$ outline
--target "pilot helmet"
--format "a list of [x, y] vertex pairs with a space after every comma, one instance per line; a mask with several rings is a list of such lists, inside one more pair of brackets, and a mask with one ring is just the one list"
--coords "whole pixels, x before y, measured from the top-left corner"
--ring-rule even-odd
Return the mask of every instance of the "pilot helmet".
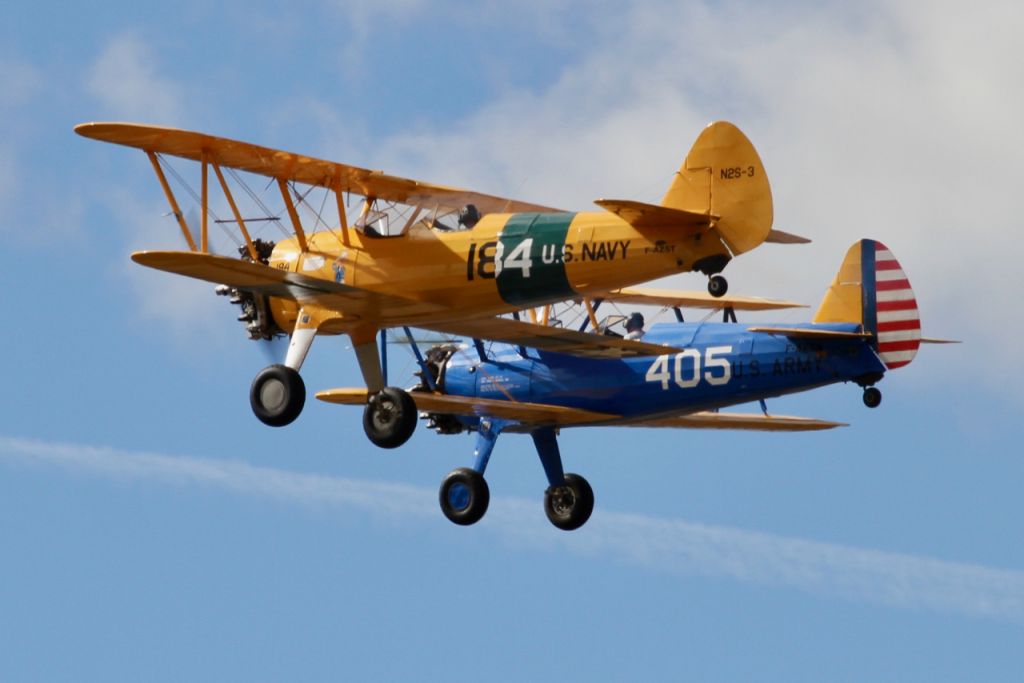
[[459, 212], [458, 224], [467, 228], [472, 228], [481, 218], [478, 208], [473, 204], [467, 204], [461, 208]]
[[644, 324], [644, 319], [641, 313], [637, 312], [633, 312], [626, 321], [625, 325], [625, 329], [629, 332], [643, 329]]

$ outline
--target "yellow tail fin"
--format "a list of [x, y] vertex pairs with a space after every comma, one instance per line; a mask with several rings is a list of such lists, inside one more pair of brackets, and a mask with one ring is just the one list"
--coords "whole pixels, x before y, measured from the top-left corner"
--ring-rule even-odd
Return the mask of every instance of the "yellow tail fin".
[[746, 252], [758, 246], [768, 238], [773, 222], [773, 206], [770, 186], [760, 158], [750, 140], [734, 124], [720, 121], [709, 124], [698, 137], [661, 202], [662, 206], [686, 211], [721, 216], [715, 226], [734, 255]]

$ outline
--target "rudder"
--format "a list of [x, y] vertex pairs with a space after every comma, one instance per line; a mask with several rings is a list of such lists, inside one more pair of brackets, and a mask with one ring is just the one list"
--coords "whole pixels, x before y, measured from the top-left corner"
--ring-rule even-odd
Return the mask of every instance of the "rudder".
[[874, 335], [873, 343], [880, 358], [889, 370], [909, 364], [915, 356], [921, 342], [919, 310], [908, 279], [900, 264], [885, 245], [875, 240], [863, 239], [851, 246], [838, 272], [813, 319], [814, 323], [856, 323]]

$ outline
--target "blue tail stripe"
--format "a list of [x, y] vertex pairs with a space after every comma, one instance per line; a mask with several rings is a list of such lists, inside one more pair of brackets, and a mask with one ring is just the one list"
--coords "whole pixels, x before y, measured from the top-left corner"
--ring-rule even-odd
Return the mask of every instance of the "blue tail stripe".
[[875, 344], [877, 344], [876, 263], [876, 241], [865, 239], [861, 241], [861, 257], [862, 271], [861, 275], [862, 289], [862, 323], [865, 331], [876, 335]]

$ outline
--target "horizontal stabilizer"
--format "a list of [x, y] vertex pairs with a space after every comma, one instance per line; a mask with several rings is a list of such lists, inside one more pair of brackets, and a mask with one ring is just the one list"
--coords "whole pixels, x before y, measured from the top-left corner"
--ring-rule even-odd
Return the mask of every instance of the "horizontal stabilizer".
[[595, 204], [620, 217], [635, 228], [677, 227], [695, 232], [701, 231], [711, 227], [711, 222], [719, 217], [709, 214], [627, 200], [598, 199]]
[[963, 343], [959, 340], [950, 340], [930, 338], [921, 338], [919, 343], [934, 344], [958, 344]]
[[873, 337], [870, 333], [862, 332], [849, 332], [819, 329], [756, 326], [754, 327], [749, 327], [748, 331], [784, 336], [792, 338], [819, 339], [865, 339]]
[[777, 431], [788, 432], [825, 430], [849, 425], [842, 423], [801, 417], [758, 414], [746, 414], [711, 412], [700, 412], [687, 415], [625, 423], [620, 426], [641, 427], [718, 429], [728, 429], [762, 431]]
[[705, 291], [678, 291], [641, 287], [617, 289], [601, 296], [602, 300], [624, 303], [669, 307], [681, 307], [720, 310], [727, 307], [739, 311], [753, 311], [795, 308], [804, 308], [808, 306], [796, 302], [755, 297], [731, 296], [714, 297]]
[[[419, 410], [426, 412], [497, 418], [534, 426], [569, 426], [614, 420], [620, 416], [560, 406], [422, 392], [409, 392]], [[318, 392], [315, 397], [326, 402], [348, 405], [363, 405], [367, 403], [368, 393], [366, 389], [352, 388], [342, 388]]]
[[780, 244], [804, 244], [812, 242], [809, 238], [789, 233], [772, 228], [764, 242]]

